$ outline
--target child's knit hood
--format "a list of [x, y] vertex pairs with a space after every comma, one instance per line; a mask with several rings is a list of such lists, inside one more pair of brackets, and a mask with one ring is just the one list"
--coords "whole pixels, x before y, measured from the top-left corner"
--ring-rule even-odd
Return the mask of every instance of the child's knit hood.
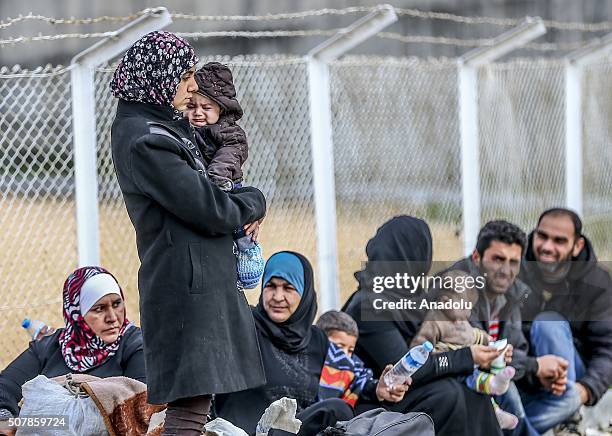
[[236, 121], [240, 119], [243, 115], [243, 110], [236, 97], [236, 90], [233, 81], [233, 76], [231, 71], [227, 66], [217, 62], [211, 62], [206, 64], [196, 72], [195, 77], [198, 87], [198, 93], [211, 99], [218, 103], [226, 116], [231, 116]]

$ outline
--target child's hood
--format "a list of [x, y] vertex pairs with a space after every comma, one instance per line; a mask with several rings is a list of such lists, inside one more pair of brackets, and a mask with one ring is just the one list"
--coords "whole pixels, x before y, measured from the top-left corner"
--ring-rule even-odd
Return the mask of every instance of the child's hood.
[[206, 64], [196, 72], [195, 77], [198, 87], [197, 92], [217, 102], [223, 110], [224, 115], [230, 116], [236, 121], [243, 117], [243, 110], [240, 104], [236, 98], [236, 90], [233, 81], [233, 76], [229, 67], [218, 62], [211, 62]]

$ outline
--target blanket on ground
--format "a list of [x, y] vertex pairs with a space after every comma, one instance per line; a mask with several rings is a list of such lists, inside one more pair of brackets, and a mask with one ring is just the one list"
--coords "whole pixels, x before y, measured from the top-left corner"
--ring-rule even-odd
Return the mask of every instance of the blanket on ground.
[[[150, 430], [149, 425], [152, 415], [165, 409], [167, 405], [153, 405], [147, 403], [147, 388], [145, 384], [137, 380], [121, 376], [104, 378], [100, 378], [83, 374], [71, 374], [72, 384], [77, 385], [93, 399], [103, 417], [110, 436], [122, 435], [131, 436], [141, 435], [154, 436], [161, 434], [162, 428], [161, 424]], [[53, 378], [62, 385], [66, 385], [66, 376]]]

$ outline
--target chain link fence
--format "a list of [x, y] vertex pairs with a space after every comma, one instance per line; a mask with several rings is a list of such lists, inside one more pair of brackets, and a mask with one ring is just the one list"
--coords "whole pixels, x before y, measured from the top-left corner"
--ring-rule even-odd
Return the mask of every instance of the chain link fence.
[[609, 59], [590, 66], [585, 69], [583, 85], [583, 194], [584, 230], [586, 235], [594, 242], [596, 251], [599, 259], [607, 261], [612, 260], [612, 122], [612, 96], [610, 92], [610, 77], [612, 77], [612, 63]]
[[68, 271], [76, 265], [76, 232], [72, 151], [72, 116], [69, 73], [62, 68], [46, 67], [31, 72], [21, 71], [18, 67], [0, 69], [0, 231], [0, 368], [23, 350], [27, 343], [20, 325], [25, 316], [47, 320], [54, 325], [63, 325], [61, 310], [61, 290]]
[[331, 68], [332, 108], [337, 211], [339, 275], [343, 301], [357, 287], [352, 273], [358, 270], [365, 259], [365, 245], [382, 223], [391, 217], [400, 214], [413, 214], [427, 219], [434, 234], [434, 253], [436, 258], [447, 260], [461, 256], [461, 210], [460, 139], [457, 113], [458, 97], [456, 62], [448, 60], [390, 59], [375, 59], [358, 57], [336, 62]]
[[494, 219], [504, 218], [519, 225], [527, 232], [533, 228], [540, 213], [548, 206], [564, 204], [565, 198], [565, 96], [563, 63], [556, 61], [520, 60], [506, 64], [492, 64], [479, 69], [479, 111], [481, 186], [481, 216], [483, 222]]
[[[381, 223], [394, 215], [408, 213], [424, 217], [433, 228], [435, 260], [454, 260], [462, 255], [461, 155], [458, 115], [457, 66], [454, 60], [349, 57], [331, 64], [330, 73], [337, 212], [339, 275], [342, 302], [356, 286], [352, 274], [365, 258], [365, 244]], [[0, 312], [0, 368], [28, 345], [19, 323], [27, 316], [61, 326], [61, 290], [64, 279], [77, 266], [70, 88], [70, 73], [62, 68], [46, 67], [33, 72], [17, 68], [0, 70], [0, 248]], [[506, 218], [530, 230], [543, 208], [564, 203], [564, 68], [558, 61], [518, 60], [487, 66], [479, 71], [480, 137], [482, 220]], [[304, 58], [267, 56], [215, 58], [231, 65], [245, 115], [241, 123], [248, 135], [251, 153], [245, 167], [246, 183], [260, 188], [267, 195], [269, 212], [262, 229], [261, 240], [266, 256], [282, 248], [303, 252], [316, 264], [316, 233], [312, 179], [307, 63]], [[107, 90], [113, 67], [106, 67], [96, 73], [96, 97], [101, 263], [116, 275], [125, 290], [129, 317], [138, 323], [137, 258], [134, 235], [114, 173], [110, 149], [110, 131], [116, 103]], [[612, 116], [612, 100], [608, 92], [611, 63], [601, 63], [585, 71], [584, 172], [585, 230], [603, 259], [609, 258], [612, 225], [610, 120]], [[254, 289], [247, 296], [254, 303], [260, 291]]]

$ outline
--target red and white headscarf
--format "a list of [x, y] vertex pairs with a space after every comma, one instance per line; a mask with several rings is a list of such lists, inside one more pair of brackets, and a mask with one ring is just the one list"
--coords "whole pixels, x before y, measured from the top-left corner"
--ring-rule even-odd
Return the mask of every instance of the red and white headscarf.
[[[63, 315], [65, 323], [65, 329], [61, 334], [59, 340], [63, 357], [66, 364], [71, 370], [78, 372], [84, 372], [101, 365], [116, 353], [126, 330], [132, 325], [125, 315], [117, 340], [112, 343], [108, 344], [95, 334], [86, 322], [81, 312], [81, 290], [87, 280], [99, 274], [108, 274], [116, 280], [108, 271], [100, 267], [89, 266], [76, 269], [65, 281], [63, 291]], [[119, 285], [119, 292], [123, 299], [123, 293]]]

